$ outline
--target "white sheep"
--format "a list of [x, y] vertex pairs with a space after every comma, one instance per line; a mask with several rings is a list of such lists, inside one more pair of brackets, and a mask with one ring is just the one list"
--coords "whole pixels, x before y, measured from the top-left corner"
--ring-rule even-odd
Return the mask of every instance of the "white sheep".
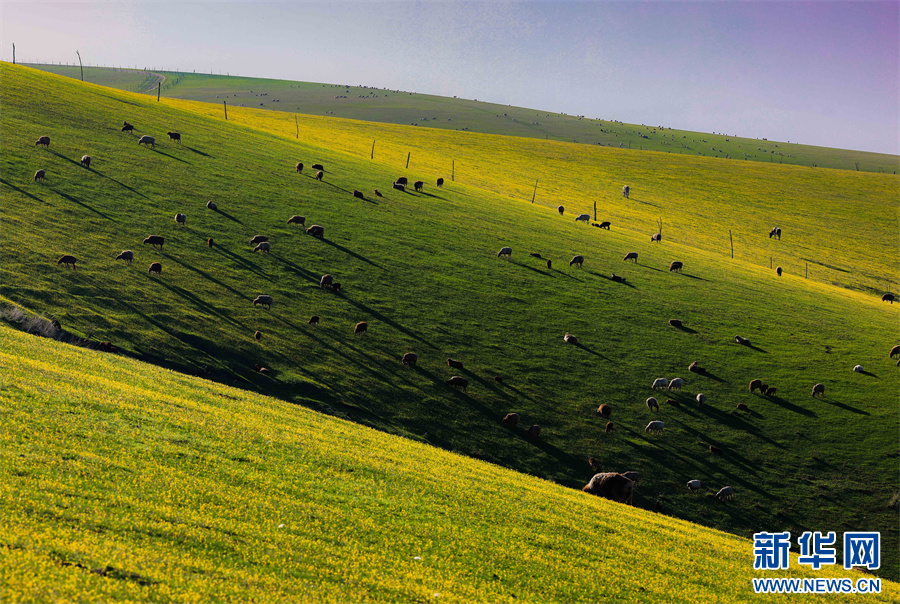
[[683, 378], [673, 378], [668, 385], [668, 390], [675, 390], [680, 391], [683, 385]]
[[715, 495], [719, 500], [724, 501], [732, 499], [734, 494], [732, 486], [726, 486], [719, 490]]
[[663, 390], [667, 388], [668, 382], [667, 378], [656, 378], [653, 383], [652, 388], [658, 390]]
[[260, 251], [262, 252], [269, 253], [271, 248], [270, 242], [264, 241], [257, 244], [253, 251], [254, 252]]
[[702, 407], [706, 400], [706, 395], [703, 393], [698, 393], [696, 397], [696, 400], [699, 407]]
[[510, 247], [504, 247], [498, 252], [497, 257], [499, 258], [505, 256], [509, 259], [511, 258], [512, 248]]
[[853, 367], [853, 371], [859, 373], [864, 373], [864, 369], [863, 369], [862, 365], [856, 365]]
[[657, 420], [649, 422], [644, 431], [647, 433], [653, 432], [654, 433], [662, 433], [664, 429], [664, 422]]
[[694, 479], [687, 482], [687, 486], [691, 491], [695, 491], [701, 488], [701, 481], [696, 479]]
[[590, 215], [588, 214], [581, 214], [575, 218], [575, 222], [580, 221], [584, 222], [588, 224], [590, 220]]

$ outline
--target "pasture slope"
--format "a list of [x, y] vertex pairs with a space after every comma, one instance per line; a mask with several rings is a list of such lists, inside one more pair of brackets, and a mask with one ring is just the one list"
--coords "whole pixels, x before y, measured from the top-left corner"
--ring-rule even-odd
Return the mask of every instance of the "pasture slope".
[[[546, 142], [538, 150], [576, 184], [598, 179], [594, 169], [646, 178], [632, 183], [636, 199], [606, 198], [601, 218], [615, 216], [609, 232], [574, 223], [572, 214], [498, 193], [530, 178], [531, 144], [518, 159], [508, 138], [433, 130], [436, 150], [428, 152], [421, 129], [307, 117], [300, 141], [276, 127], [294, 117], [253, 109], [230, 109], [228, 122], [206, 114], [211, 105], [128, 94], [3, 63], [2, 256], [0, 282], [5, 300], [62, 323], [63, 330], [98, 341], [110, 341], [125, 354], [262, 393], [580, 489], [593, 473], [585, 460], [592, 455], [605, 470], [639, 470], [643, 476], [634, 503], [746, 537], [759, 530], [879, 530], [884, 538], [882, 576], [897, 577], [897, 372], [887, 350], [898, 343], [897, 308], [872, 293], [883, 274], [896, 275], [897, 176], [680, 157], [647, 153], [641, 166], [636, 153]], [[723, 216], [744, 216], [756, 226], [746, 231], [746, 244], [840, 263], [849, 288], [784, 274], [706, 246]], [[505, 168], [433, 187], [444, 141], [468, 150], [478, 162], [503, 161]], [[399, 150], [411, 141], [424, 146], [406, 171], [397, 156], [369, 158], [344, 149], [363, 128], [376, 129], [379, 145]], [[498, 423], [511, 410], [544, 429], [536, 442]], [[286, 221], [294, 213], [326, 228], [324, 240], [313, 239]], [[659, 213], [666, 202], [662, 244], [651, 244], [644, 217]], [[156, 148], [144, 148], [119, 127], [124, 119], [157, 138]], [[649, 386], [657, 376], [686, 378], [682, 392], [656, 393]], [[423, 193], [394, 191], [390, 183], [402, 174], [427, 182]], [[761, 378], [779, 389], [774, 397], [748, 393], [751, 378]], [[783, 220], [794, 215], [780, 243], [759, 229]], [[247, 241], [257, 233], [271, 237], [272, 253], [255, 253]], [[735, 487], [736, 499], [722, 506], [711, 497], [724, 484]], [[326, 272], [344, 285], [340, 295], [317, 286]], [[613, 433], [594, 412], [602, 402], [612, 405]], [[653, 418], [667, 422], [664, 435], [646, 435], [642, 429]], [[443, 383], [455, 372], [471, 381], [465, 393]], [[140, 244], [150, 233], [167, 237], [162, 251]], [[259, 293], [275, 296], [271, 312], [250, 303]], [[80, 258], [76, 271], [55, 264], [64, 252]], [[408, 350], [419, 354], [419, 365], [405, 368], [398, 360]], [[136, 251], [133, 266], [113, 259], [123, 248]], [[683, 487], [693, 477], [705, 483], [699, 497]], [[657, 394], [664, 408], [652, 414], [643, 402]], [[834, 223], [855, 225], [859, 236], [841, 235]], [[586, 256], [583, 270], [567, 266], [574, 253]], [[823, 400], [809, 396], [813, 383], [828, 387]], [[308, 166], [324, 164], [324, 181], [315, 181]], [[495, 257], [504, 244], [515, 249], [509, 262]], [[367, 336], [352, 335], [358, 320], [370, 323]], [[687, 373], [692, 360], [707, 368], [705, 376]], [[581, 347], [562, 343], [565, 331], [580, 337]], [[666, 271], [671, 260], [684, 261], [684, 274]], [[461, 373], [446, 366], [448, 356], [466, 363]], [[183, 133], [181, 145], [164, 139], [169, 129]], [[33, 145], [45, 133], [53, 138], [49, 150]], [[159, 278], [146, 273], [154, 260], [164, 265]], [[640, 252], [636, 265], [621, 260], [628, 251]], [[750, 348], [733, 343], [735, 333], [751, 339]], [[88, 170], [78, 163], [84, 152], [95, 159]], [[702, 409], [691, 402], [700, 391], [708, 397]], [[44, 183], [32, 182], [38, 168], [48, 171]], [[673, 316], [685, 322], [681, 331], [666, 324]], [[187, 213], [186, 226], [175, 225], [175, 212]], [[609, 280], [612, 271], [627, 277], [625, 285]], [[771, 200], [773, 182], [786, 194]], [[306, 324], [312, 314], [322, 317], [318, 327]], [[860, 185], [867, 194], [850, 206]]]
[[[816, 572], [799, 565], [793, 554], [790, 571], [753, 572], [751, 541], [658, 514], [610, 502], [502, 468], [320, 414], [277, 400], [119, 357], [44, 340], [2, 327], [0, 337], [4, 384], [0, 394], [0, 599], [6, 604], [25, 602], [606, 602], [653, 603], [817, 602], [822, 596], [779, 597], [754, 594], [752, 576], [865, 578], [865, 574], [839, 569]], [[900, 585], [884, 580], [880, 596], [840, 595], [842, 603], [897, 602]]]
[[[900, 166], [896, 155], [813, 146], [781, 141], [739, 137], [723, 133], [706, 133], [669, 128], [661, 125], [627, 124], [611, 119], [591, 118], [467, 99], [443, 97], [412, 92], [378, 89], [368, 86], [355, 86], [208, 74], [104, 68], [85, 68], [85, 81], [115, 88], [157, 95], [156, 81], [162, 80], [162, 96], [208, 102], [222, 105], [263, 108], [283, 112], [332, 116], [374, 122], [532, 138], [635, 150], [649, 150], [693, 156], [828, 168], [895, 174]], [[30, 67], [80, 79], [78, 66], [35, 64]]]

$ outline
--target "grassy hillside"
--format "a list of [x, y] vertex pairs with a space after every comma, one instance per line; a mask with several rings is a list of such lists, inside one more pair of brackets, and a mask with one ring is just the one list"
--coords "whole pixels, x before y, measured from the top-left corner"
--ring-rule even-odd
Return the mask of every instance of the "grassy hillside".
[[[374, 161], [317, 142], [324, 138], [353, 144], [353, 122], [305, 119], [301, 141], [268, 130], [275, 113], [237, 109], [226, 121], [205, 115], [209, 105], [126, 94], [3, 64], [3, 146], [1, 294], [14, 303], [59, 320], [65, 330], [114, 344], [127, 354], [258, 391], [578, 488], [593, 473], [585, 460], [593, 455], [605, 469], [638, 469], [644, 476], [635, 504], [746, 536], [760, 530], [881, 530], [885, 576], [898, 576], [896, 506], [898, 457], [897, 372], [887, 352], [898, 341], [896, 308], [867, 293], [801, 278], [790, 264], [783, 278], [737, 255], [734, 260], [698, 245], [715, 238], [704, 229], [729, 215], [769, 225], [766, 203], [773, 182], [791, 195], [778, 212], [797, 214], [779, 243], [752, 229], [763, 245], [803, 248], [815, 258], [845, 258], [848, 278], [864, 282], [873, 266], [896, 267], [895, 228], [897, 179], [892, 176], [783, 167], [757, 172], [758, 164], [683, 158], [676, 170], [663, 162], [676, 157], [647, 153], [641, 166], [628, 163], [631, 155], [579, 146], [544, 143], [545, 163], [563, 168], [576, 185], [596, 178], [595, 169], [645, 175], [630, 202], [611, 195], [606, 216], [617, 216], [610, 232], [575, 224], [572, 216], [494, 192], [532, 175], [513, 171], [539, 153], [528, 145], [519, 160], [503, 138], [431, 130], [437, 143], [455, 136], [483, 161], [503, 161], [505, 166], [483, 189], [475, 176], [434, 188], [438, 150], [404, 170], [377, 152]], [[729, 507], [713, 507], [683, 487], [693, 477], [705, 482], [704, 496], [729, 483], [739, 494]], [[668, 199], [663, 244], [651, 244], [640, 214]], [[510, 410], [544, 429], [536, 442], [498, 424]], [[462, 360], [471, 385], [465, 394], [446, 386], [448, 357]], [[295, 213], [327, 228], [322, 242], [285, 223]], [[429, 182], [423, 193], [393, 191], [389, 185], [400, 173]], [[654, 393], [649, 385], [658, 376], [686, 378], [681, 393]], [[138, 147], [137, 137], [119, 131], [123, 118], [159, 141], [155, 149]], [[852, 241], [794, 234], [836, 233], [834, 223], [859, 225]], [[298, 160], [326, 166], [323, 183], [292, 169]], [[744, 192], [700, 194], [721, 169], [720, 188], [736, 180]], [[779, 388], [775, 397], [747, 393], [747, 382], [758, 377]], [[651, 394], [683, 403], [651, 414], [643, 402]], [[615, 430], [608, 435], [595, 411], [600, 403], [612, 404]], [[271, 237], [272, 254], [253, 253], [248, 241], [256, 233]], [[344, 284], [341, 295], [317, 287], [324, 272]], [[664, 436], [645, 435], [642, 427], [657, 417], [667, 423]], [[168, 238], [162, 252], [140, 244], [151, 233]], [[259, 293], [276, 297], [271, 312], [250, 304]], [[55, 264], [64, 252], [80, 258], [75, 272]], [[404, 367], [398, 360], [408, 350], [420, 354], [418, 367]], [[870, 191], [863, 202], [848, 206], [862, 179]], [[796, 200], [813, 187], [802, 226]], [[123, 248], [136, 251], [132, 267], [113, 260]], [[382, 125], [379, 145], [404, 146]], [[828, 386], [824, 400], [809, 397], [817, 381]], [[184, 133], [181, 146], [163, 139], [172, 128]], [[587, 256], [583, 270], [566, 265], [575, 253]], [[515, 248], [510, 262], [495, 257], [504, 244]], [[567, 330], [581, 338], [580, 348], [562, 343]], [[692, 360], [707, 368], [705, 377], [687, 373]], [[33, 145], [42, 133], [54, 140], [47, 151]], [[353, 325], [369, 321], [369, 335], [353, 336]], [[665, 270], [675, 259], [685, 262], [684, 275]], [[406, 128], [401, 134], [417, 144], [422, 129]], [[153, 260], [164, 265], [159, 279], [146, 273]], [[641, 253], [636, 266], [621, 260], [631, 250]], [[86, 151], [95, 159], [88, 170], [77, 162]], [[735, 333], [751, 339], [752, 348], [734, 344]], [[185, 228], [172, 221], [176, 211], [188, 214]], [[43, 184], [31, 180], [37, 168], [48, 170]], [[691, 403], [699, 391], [708, 396], [702, 409]], [[627, 285], [608, 280], [612, 271], [626, 276]], [[687, 330], [667, 326], [672, 317], [684, 320]], [[554, 260], [550, 270], [529, 251]], [[312, 314], [323, 318], [318, 328], [306, 324]], [[204, 208], [210, 198], [220, 205], [217, 213]], [[747, 403], [749, 411], [731, 414], [737, 403]], [[710, 444], [724, 449], [725, 456], [709, 454]], [[859, 362], [869, 373], [850, 370]]]
[[[751, 576], [863, 578], [838, 568], [814, 572], [792, 560], [792, 570], [773, 573], [754, 572], [751, 541], [601, 499], [480, 462], [321, 415], [278, 401], [109, 355], [66, 346], [0, 327], [3, 382], [0, 400], [0, 598], [3, 602], [92, 601], [187, 602], [191, 601], [660, 602], [768, 602], [773, 597], [753, 594]], [[880, 597], [845, 596], [843, 602], [892, 602], [900, 598], [898, 584], [884, 581]], [[730, 504], [696, 494], [709, 507], [727, 509]]]
[[[593, 118], [472, 100], [374, 88], [370, 86], [353, 86], [206, 74], [171, 72], [151, 73], [162, 78], [162, 94], [167, 97], [266, 109], [305, 114], [327, 115], [366, 121], [560, 141], [633, 150], [647, 150], [696, 156], [893, 174], [900, 168], [900, 158], [893, 155], [804, 145], [777, 140], [778, 133], [771, 133], [767, 140], [673, 129], [662, 125], [626, 124], [616, 121], [613, 116]], [[151, 72], [93, 68], [85, 76], [85, 81], [132, 91], [157, 92], [157, 78], [150, 77]], [[78, 66], [31, 65], [36, 68], [80, 79]], [[133, 79], [148, 78], [141, 88], [135, 88]]]

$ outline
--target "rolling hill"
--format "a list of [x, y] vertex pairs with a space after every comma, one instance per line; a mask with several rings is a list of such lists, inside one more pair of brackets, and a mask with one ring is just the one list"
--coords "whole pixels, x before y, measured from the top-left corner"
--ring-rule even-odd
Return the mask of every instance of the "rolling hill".
[[[580, 489], [593, 472], [585, 460], [593, 455], [605, 470], [639, 470], [643, 476], [635, 504], [747, 537], [758, 530], [880, 530], [884, 539], [882, 576], [897, 576], [897, 373], [887, 351], [898, 342], [897, 307], [880, 302], [878, 285], [897, 275], [897, 176], [739, 162], [501, 137], [306, 116], [302, 119], [257, 109], [230, 108], [227, 122], [208, 104], [125, 93], [2, 64], [4, 152], [2, 159], [3, 230], [0, 292], [7, 302], [60, 321], [64, 331], [112, 344], [127, 355], [252, 390]], [[575, 223], [572, 213], [591, 208], [589, 189], [608, 181], [598, 218], [613, 221], [609, 231]], [[536, 442], [498, 423], [512, 410], [544, 430]], [[446, 386], [448, 356], [465, 362], [466, 393]], [[309, 237], [286, 220], [295, 213], [326, 227], [323, 241]], [[655, 393], [649, 386], [659, 376], [686, 378], [682, 392]], [[146, 148], [120, 129], [123, 119], [157, 138], [156, 148]], [[725, 225], [741, 223], [734, 260], [722, 250]], [[710, 506], [710, 494], [726, 483], [739, 493], [729, 506]], [[390, 183], [402, 174], [427, 182], [423, 192], [393, 190]], [[752, 378], [762, 378], [779, 391], [768, 398], [746, 391]], [[270, 237], [272, 253], [254, 253], [249, 241], [257, 233]], [[787, 270], [779, 279], [758, 256], [774, 254]], [[594, 411], [603, 402], [612, 405], [612, 434]], [[318, 286], [325, 272], [344, 284], [340, 295]], [[821, 262], [807, 280], [797, 274], [804, 256]], [[167, 237], [161, 252], [140, 244], [150, 233]], [[666, 421], [663, 436], [642, 432], [652, 418]], [[271, 311], [250, 304], [259, 293], [275, 296]], [[76, 271], [56, 265], [62, 253], [79, 257]], [[699, 498], [683, 487], [693, 477], [707, 485]], [[658, 216], [663, 216], [663, 243], [649, 243]], [[136, 252], [132, 266], [113, 260], [125, 248]], [[409, 351], [419, 354], [418, 366], [405, 367], [399, 357]], [[458, 171], [451, 181], [445, 166], [459, 150]], [[785, 227], [781, 242], [765, 236], [774, 223]], [[539, 178], [538, 203], [530, 204], [530, 179]], [[366, 337], [352, 335], [358, 320], [370, 323]], [[658, 396], [663, 409], [653, 414], [643, 402]], [[567, 266], [574, 253], [586, 256], [583, 269]], [[708, 369], [704, 376], [686, 371], [693, 360]], [[316, 161], [325, 167], [321, 183], [309, 171]], [[183, 133], [181, 145], [164, 139], [170, 129]], [[683, 275], [666, 270], [672, 260], [684, 261]], [[809, 395], [819, 381], [827, 386], [822, 400]], [[620, 195], [622, 181], [633, 183], [632, 200]], [[52, 136], [49, 150], [33, 145], [40, 135]], [[159, 278], [146, 273], [154, 260], [164, 267]], [[359, 147], [375, 138], [375, 160]], [[506, 244], [514, 248], [510, 261], [496, 258]], [[567, 331], [580, 337], [578, 347], [562, 342]], [[638, 264], [621, 261], [628, 251], [639, 252]], [[735, 333], [751, 339], [751, 347], [734, 344]], [[176, 211], [188, 215], [184, 228], [173, 222]], [[78, 163], [84, 152], [94, 158], [88, 170]], [[36, 169], [47, 170], [46, 182], [32, 181]], [[683, 319], [685, 330], [669, 327], [669, 318]], [[702, 408], [692, 402], [699, 391], [708, 397]], [[415, 159], [404, 169], [407, 148]], [[554, 208], [565, 199], [563, 217]]]
[[[615, 120], [614, 116], [592, 118], [536, 109], [516, 107], [469, 99], [453, 98], [382, 88], [180, 72], [152, 71], [88, 67], [85, 71], [85, 81], [131, 91], [157, 94], [158, 85], [165, 97], [201, 101], [232, 106], [264, 108], [282, 112], [323, 115], [375, 122], [559, 141], [633, 150], [648, 150], [692, 156], [894, 174], [900, 167], [900, 158], [894, 155], [805, 145], [783, 141], [739, 137], [722, 133], [706, 133], [675, 129], [661, 125], [627, 124]], [[29, 66], [69, 77], [81, 78], [79, 67], [73, 66], [34, 64]]]

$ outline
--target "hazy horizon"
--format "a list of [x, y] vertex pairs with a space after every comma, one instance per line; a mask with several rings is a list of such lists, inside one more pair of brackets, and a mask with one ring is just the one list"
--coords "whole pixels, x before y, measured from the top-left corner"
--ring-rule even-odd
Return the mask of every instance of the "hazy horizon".
[[11, 61], [14, 42], [18, 63], [77, 63], [76, 49], [86, 64], [370, 86], [469, 99], [626, 122], [900, 155], [900, 2], [671, 2], [522, 3], [376, 2], [338, 3], [160, 3], [4, 2], [0, 7], [1, 59]]

